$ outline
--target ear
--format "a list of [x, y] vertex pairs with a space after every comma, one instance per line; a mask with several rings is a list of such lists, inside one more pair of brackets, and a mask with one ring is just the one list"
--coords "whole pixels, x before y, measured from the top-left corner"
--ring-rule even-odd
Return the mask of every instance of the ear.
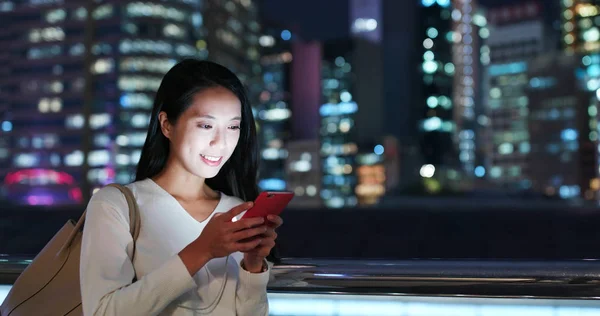
[[161, 131], [166, 138], [170, 139], [172, 131], [172, 126], [169, 121], [167, 115], [164, 111], [161, 111], [158, 116], [159, 123], [160, 125]]

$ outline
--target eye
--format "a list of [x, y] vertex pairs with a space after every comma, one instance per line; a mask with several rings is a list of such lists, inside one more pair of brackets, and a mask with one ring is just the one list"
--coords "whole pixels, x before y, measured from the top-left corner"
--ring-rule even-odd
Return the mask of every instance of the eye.
[[240, 128], [240, 126], [238, 125], [235, 125], [228, 127], [233, 130], [239, 130]]
[[197, 127], [204, 129], [211, 129], [212, 127], [211, 125], [207, 124], [198, 124]]

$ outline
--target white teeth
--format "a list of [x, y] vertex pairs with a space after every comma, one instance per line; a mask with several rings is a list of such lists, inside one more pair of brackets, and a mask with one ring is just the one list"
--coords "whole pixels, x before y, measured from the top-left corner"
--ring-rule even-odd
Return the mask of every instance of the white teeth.
[[215, 161], [215, 162], [220, 160], [220, 157], [216, 157], [212, 156], [200, 155], [204, 158], [210, 161]]

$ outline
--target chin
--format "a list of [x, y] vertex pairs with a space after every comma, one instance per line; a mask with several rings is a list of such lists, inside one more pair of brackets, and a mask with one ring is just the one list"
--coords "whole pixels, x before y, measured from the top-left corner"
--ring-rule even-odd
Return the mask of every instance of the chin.
[[221, 167], [217, 167], [213, 168], [200, 168], [196, 170], [195, 174], [199, 177], [206, 179], [214, 178], [218, 174], [221, 169]]

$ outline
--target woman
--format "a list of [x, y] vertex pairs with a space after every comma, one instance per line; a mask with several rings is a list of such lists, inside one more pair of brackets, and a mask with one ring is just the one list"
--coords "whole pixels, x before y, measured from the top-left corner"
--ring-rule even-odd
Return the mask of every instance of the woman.
[[187, 59], [174, 66], [164, 77], [156, 96], [147, 137], [138, 166], [135, 182], [128, 185], [136, 198], [141, 213], [141, 228], [134, 255], [126, 199], [116, 188], [108, 187], [99, 190], [90, 200], [82, 242], [80, 272], [84, 315], [268, 315], [266, 290], [270, 269], [265, 258], [275, 244], [275, 229], [283, 223], [279, 216], [236, 220], [253, 204], [244, 202], [257, 198], [257, 141], [251, 107], [242, 84], [232, 72], [216, 63]]

